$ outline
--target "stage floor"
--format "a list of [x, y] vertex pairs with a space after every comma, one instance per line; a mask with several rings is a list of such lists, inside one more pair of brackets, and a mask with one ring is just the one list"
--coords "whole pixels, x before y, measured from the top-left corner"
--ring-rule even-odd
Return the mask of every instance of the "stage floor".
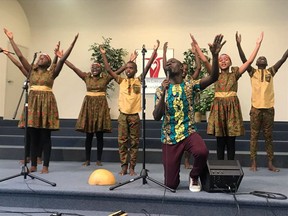
[[[181, 179], [180, 185], [175, 193], [165, 190], [162, 186], [155, 183], [148, 178], [154, 179], [159, 182], [163, 183], [163, 166], [160, 164], [146, 164], [145, 167], [148, 171], [148, 175], [147, 184], [144, 184], [142, 178], [135, 181], [135, 177], [118, 175], [120, 168], [120, 164], [104, 162], [102, 167], [98, 167], [93, 163], [87, 167], [82, 167], [80, 162], [60, 162], [50, 161], [49, 174], [40, 174], [38, 171], [32, 174], [51, 182], [56, 183], [55, 187], [40, 180], [36, 179], [32, 179], [28, 176], [24, 180], [24, 176], [20, 176], [0, 182], [0, 192], [2, 199], [0, 203], [0, 212], [8, 208], [8, 210], [14, 207], [37, 208], [43, 208], [42, 204], [36, 203], [29, 207], [26, 200], [22, 207], [21, 203], [9, 204], [7, 197], [13, 197], [13, 194], [31, 194], [36, 196], [38, 194], [45, 194], [51, 197], [67, 196], [72, 197], [84, 196], [89, 197], [97, 197], [105, 199], [110, 197], [114, 199], [122, 199], [122, 202], [133, 200], [147, 200], [164, 203], [196, 202], [216, 205], [226, 203], [234, 206], [235, 200], [236, 199], [241, 210], [241, 205], [262, 206], [267, 206], [267, 203], [273, 207], [288, 208], [288, 199], [279, 200], [277, 194], [288, 196], [288, 169], [281, 169], [279, 173], [274, 173], [261, 166], [257, 172], [252, 172], [246, 167], [242, 167], [244, 176], [237, 192], [235, 196], [225, 193], [210, 193], [203, 191], [196, 193], [190, 192], [188, 188], [188, 181], [189, 171], [182, 166], [180, 175]], [[131, 181], [129, 183], [110, 191], [110, 186], [89, 186], [88, 179], [91, 173], [97, 169], [105, 169], [111, 171], [114, 175], [118, 183], [121, 182]], [[16, 175], [21, 173], [22, 167], [16, 160], [0, 160], [0, 180]], [[253, 195], [253, 191], [270, 192], [273, 197], [267, 201], [267, 198]], [[136, 166], [136, 170], [139, 174], [143, 167], [142, 163]], [[143, 206], [140, 210], [134, 205], [135, 213], [143, 211]], [[93, 210], [93, 207], [83, 207], [87, 210]], [[170, 215], [176, 215], [178, 214], [170, 210]], [[119, 206], [115, 205], [115, 211], [119, 210]], [[161, 215], [166, 215], [165, 210], [163, 209]], [[43, 165], [39, 165], [38, 170], [40, 171]], [[132, 216], [138, 214], [128, 214]], [[154, 215], [152, 211], [150, 215]], [[143, 213], [138, 215], [144, 215]]]

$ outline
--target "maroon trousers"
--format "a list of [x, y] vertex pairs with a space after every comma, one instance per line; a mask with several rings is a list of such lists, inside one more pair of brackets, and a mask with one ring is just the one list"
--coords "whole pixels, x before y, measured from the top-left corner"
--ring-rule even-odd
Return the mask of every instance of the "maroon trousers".
[[207, 148], [205, 143], [202, 138], [198, 133], [194, 133], [190, 135], [190, 136], [176, 144], [172, 145], [164, 144], [162, 146], [162, 158], [164, 169], [164, 181], [165, 185], [172, 189], [176, 189], [180, 182], [180, 171], [181, 159], [184, 151], [188, 151], [192, 154], [194, 158], [193, 167], [190, 173], [190, 178], [197, 178], [201, 175], [205, 168], [209, 152]]

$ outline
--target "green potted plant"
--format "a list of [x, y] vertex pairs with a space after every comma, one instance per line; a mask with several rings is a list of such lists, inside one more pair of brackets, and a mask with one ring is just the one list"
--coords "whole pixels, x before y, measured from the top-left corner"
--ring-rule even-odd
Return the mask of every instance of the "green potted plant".
[[[214, 98], [214, 86], [213, 84], [200, 92], [196, 94], [198, 94], [195, 98], [194, 102], [195, 106], [194, 105], [195, 117], [195, 121], [198, 122], [202, 120], [199, 120], [199, 115], [206, 115], [206, 112], [209, 111]], [[188, 70], [187, 74], [188, 78], [192, 76], [194, 72], [194, 68], [196, 67], [195, 55], [192, 53], [191, 49], [189, 49], [183, 53], [184, 57], [184, 61], [182, 61], [188, 65]], [[206, 68], [202, 62], [201, 63], [201, 70], [199, 74], [198, 79], [200, 79], [208, 75], [208, 73]], [[201, 49], [203, 53], [207, 58], [209, 62], [211, 59], [208, 55], [208, 50], [204, 48]]]
[[213, 84], [211, 85], [205, 89], [200, 93], [199, 110], [203, 115], [207, 113], [206, 112], [210, 111], [211, 105], [213, 103], [214, 97], [214, 86]]
[[[104, 69], [104, 64], [101, 53], [99, 47], [100, 46], [101, 46], [106, 50], [106, 54], [107, 58], [112, 70], [115, 71], [120, 68], [123, 64], [125, 64], [124, 58], [128, 53], [125, 49], [121, 48], [116, 49], [112, 47], [110, 43], [111, 43], [112, 38], [108, 38], [102, 37], [103, 41], [102, 43], [95, 43], [90, 46], [89, 51], [92, 51], [92, 55], [91, 60], [92, 60], [101, 64]], [[108, 86], [107, 96], [109, 99], [109, 91], [115, 91], [114, 82], [110, 82]]]

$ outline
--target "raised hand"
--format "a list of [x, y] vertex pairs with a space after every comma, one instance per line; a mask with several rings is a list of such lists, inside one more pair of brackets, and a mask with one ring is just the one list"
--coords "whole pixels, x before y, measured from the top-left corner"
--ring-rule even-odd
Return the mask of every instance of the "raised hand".
[[3, 28], [4, 32], [9, 39], [13, 39], [13, 33], [8, 30], [9, 29], [4, 28], [4, 30]]
[[55, 50], [55, 55], [59, 57], [60, 58], [62, 58], [64, 51], [63, 50], [59, 51], [61, 50], [57, 50], [56, 52]]
[[191, 50], [194, 55], [196, 52], [197, 52], [200, 57], [202, 60], [203, 62], [203, 58], [204, 54], [201, 58], [201, 53], [202, 53], [201, 49], [198, 44], [198, 43], [192, 34], [190, 32], [191, 41], [192, 39], [191, 46]]
[[165, 42], [163, 46], [163, 52], [166, 53], [167, 51], [168, 46], [168, 42]]
[[242, 39], [241, 36], [241, 34], [238, 34], [238, 31], [236, 31], [235, 37], [237, 44], [240, 44]]
[[191, 51], [194, 55], [196, 52], [196, 48], [194, 43], [192, 41], [191, 46]]
[[72, 43], [75, 44], [79, 36], [79, 33], [77, 33], [77, 36], [76, 34]]
[[130, 57], [130, 61], [135, 61], [138, 56], [138, 53], [135, 49], [133, 53], [131, 53]]
[[101, 46], [99, 46], [100, 52], [103, 54], [107, 53], [106, 52], [106, 50]]
[[[198, 43], [192, 34], [190, 32], [190, 36], [192, 40], [192, 43], [194, 43], [195, 46], [198, 46]], [[191, 45], [192, 45], [193, 44], [191, 44]]]
[[56, 45], [56, 46], [54, 50], [55, 55], [58, 50], [59, 52], [60, 47], [60, 41], [59, 40], [57, 44]]
[[225, 40], [223, 43], [221, 43], [223, 39], [224, 36], [221, 34], [215, 36], [213, 44], [208, 43], [211, 53], [214, 55], [220, 54], [219, 53], [221, 50], [223, 46], [226, 42]]
[[6, 50], [1, 47], [0, 48], [0, 52], [2, 52], [6, 55], [9, 54], [8, 50]]
[[161, 41], [157, 40], [157, 44], [155, 45], [154, 46], [154, 50], [157, 50], [159, 48], [160, 42]]
[[261, 44], [264, 36], [264, 32], [260, 32], [262, 33], [260, 34], [259, 38], [257, 38], [256, 44]]

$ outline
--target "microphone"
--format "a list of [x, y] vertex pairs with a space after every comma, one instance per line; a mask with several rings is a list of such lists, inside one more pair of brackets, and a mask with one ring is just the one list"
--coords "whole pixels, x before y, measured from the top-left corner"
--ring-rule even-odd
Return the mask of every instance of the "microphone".
[[9, 53], [13, 55], [14, 55], [16, 54], [7, 50], [2, 50], [4, 49], [0, 48], [0, 53], [5, 52]]
[[[169, 82], [170, 76], [170, 70], [167, 70], [166, 73], [166, 78], [168, 81]], [[166, 88], [166, 91], [169, 87], [169, 84], [168, 85]]]
[[145, 44], [143, 44], [142, 49], [142, 53], [146, 53], [147, 51], [145, 47]]

